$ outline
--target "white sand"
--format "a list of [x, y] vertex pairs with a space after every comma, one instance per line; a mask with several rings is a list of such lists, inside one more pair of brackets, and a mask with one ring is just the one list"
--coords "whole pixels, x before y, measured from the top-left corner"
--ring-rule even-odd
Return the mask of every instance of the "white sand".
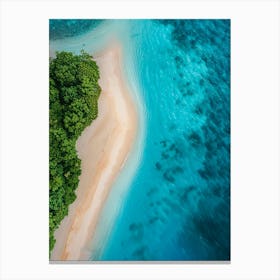
[[99, 83], [102, 89], [98, 104], [99, 111], [97, 119], [93, 121], [91, 125], [85, 129], [76, 144], [79, 157], [82, 160], [81, 165], [82, 171], [79, 184], [76, 192], [77, 197], [74, 203], [69, 206], [69, 215], [65, 217], [60, 226], [55, 233], [56, 243], [51, 256], [51, 260], [88, 260], [90, 256], [90, 242], [93, 237], [95, 228], [103, 205], [107, 197], [113, 183], [125, 162], [134, 140], [138, 123], [136, 111], [131, 97], [126, 87], [124, 80], [121, 66], [122, 60], [122, 50], [120, 44], [114, 43], [109, 45], [111, 47], [94, 57], [100, 69], [100, 78]]

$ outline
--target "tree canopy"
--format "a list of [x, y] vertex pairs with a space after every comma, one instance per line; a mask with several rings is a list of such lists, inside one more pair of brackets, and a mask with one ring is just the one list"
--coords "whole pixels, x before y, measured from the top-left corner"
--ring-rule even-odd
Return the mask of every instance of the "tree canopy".
[[98, 84], [99, 74], [98, 66], [89, 54], [82, 51], [80, 55], [76, 55], [70, 52], [57, 52], [56, 57], [50, 59], [49, 68], [49, 248], [51, 252], [55, 244], [54, 232], [58, 227], [63, 218], [68, 214], [68, 207], [76, 199], [75, 190], [77, 188], [81, 171], [80, 166], [80, 160], [77, 156], [75, 147], [76, 141], [82, 132], [97, 116], [98, 110], [97, 103], [101, 90]]

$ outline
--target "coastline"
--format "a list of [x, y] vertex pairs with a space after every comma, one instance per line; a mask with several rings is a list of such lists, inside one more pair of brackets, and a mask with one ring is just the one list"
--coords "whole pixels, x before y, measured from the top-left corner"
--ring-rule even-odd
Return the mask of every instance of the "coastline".
[[96, 54], [94, 58], [99, 67], [100, 73], [99, 83], [102, 90], [98, 102], [98, 117], [94, 120], [90, 126], [85, 129], [77, 141], [76, 146], [79, 158], [81, 159], [81, 173], [78, 187], [76, 191], [77, 197], [75, 201], [70, 205], [68, 215], [63, 220], [55, 233], [56, 243], [51, 255], [50, 261], [59, 260], [88, 260], [90, 256], [91, 243], [98, 220], [104, 203], [118, 174], [122, 168], [133, 145], [136, 133], [138, 123], [138, 119], [135, 106], [128, 90], [121, 70], [122, 56], [122, 46], [118, 43], [114, 42], [105, 50]]

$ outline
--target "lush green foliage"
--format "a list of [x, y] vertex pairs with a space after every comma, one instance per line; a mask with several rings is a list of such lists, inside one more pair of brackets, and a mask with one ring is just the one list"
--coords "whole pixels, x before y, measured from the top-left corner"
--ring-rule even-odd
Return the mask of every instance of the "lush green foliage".
[[53, 248], [55, 243], [54, 232], [59, 225], [61, 221], [68, 213], [68, 206], [76, 199], [75, 190], [78, 184], [80, 172], [80, 160], [77, 156], [75, 146], [76, 141], [85, 127], [89, 125], [97, 116], [97, 101], [101, 91], [98, 84], [99, 74], [97, 65], [87, 53], [83, 52], [78, 56], [68, 52], [61, 52], [56, 54], [56, 58], [50, 60], [49, 69], [49, 91], [49, 107], [49, 145], [50, 149], [49, 160], [50, 183], [49, 192], [49, 243], [50, 253]]

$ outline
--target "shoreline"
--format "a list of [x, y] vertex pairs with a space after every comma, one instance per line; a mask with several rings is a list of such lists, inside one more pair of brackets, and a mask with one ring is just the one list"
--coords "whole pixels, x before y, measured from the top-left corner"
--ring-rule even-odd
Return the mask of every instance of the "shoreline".
[[135, 106], [126, 85], [122, 70], [122, 46], [115, 42], [103, 51], [96, 54], [94, 59], [99, 67], [100, 75], [99, 84], [102, 90], [98, 102], [98, 117], [86, 128], [78, 139], [76, 145], [78, 155], [81, 160], [81, 174], [79, 180], [79, 184], [76, 190], [77, 198], [69, 207], [69, 212], [55, 232], [56, 243], [51, 255], [50, 261], [69, 260], [88, 260], [91, 253], [91, 241], [104, 204], [113, 184], [124, 165], [134, 142], [136, 131], [138, 124], [138, 118]]

